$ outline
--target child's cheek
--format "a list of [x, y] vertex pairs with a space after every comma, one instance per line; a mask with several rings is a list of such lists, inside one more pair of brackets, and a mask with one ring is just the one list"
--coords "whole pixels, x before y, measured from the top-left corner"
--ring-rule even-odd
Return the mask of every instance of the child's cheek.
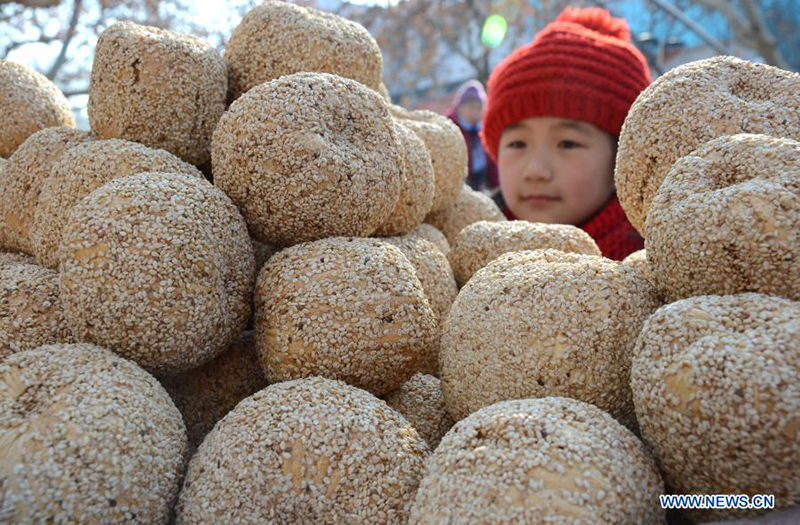
[[564, 189], [568, 199], [577, 205], [585, 204], [590, 206], [600, 200], [604, 200], [613, 189], [613, 174], [609, 174], [604, 162], [600, 159], [588, 159], [589, 161], [581, 163], [568, 173], [567, 181], [568, 183]]
[[517, 184], [518, 173], [515, 166], [512, 158], [501, 150], [498, 157], [498, 166], [500, 187], [506, 202], [509, 202], [510, 197], [513, 195], [513, 191]]
[[499, 148], [497, 156], [497, 161], [498, 175], [501, 181], [507, 174], [509, 161], [508, 156], [504, 149], [505, 148]]
[[584, 203], [594, 200], [597, 189], [596, 184], [593, 184], [589, 178], [582, 178], [573, 180], [566, 190], [567, 196], [569, 200], [575, 203]]

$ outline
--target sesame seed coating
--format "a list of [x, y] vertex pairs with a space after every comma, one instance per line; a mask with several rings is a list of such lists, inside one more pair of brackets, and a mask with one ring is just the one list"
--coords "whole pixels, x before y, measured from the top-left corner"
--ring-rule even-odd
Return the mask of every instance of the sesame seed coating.
[[214, 183], [232, 198], [246, 219], [252, 236], [262, 242], [283, 246], [335, 236], [369, 236], [391, 215], [400, 193], [402, 158], [393, 122], [380, 94], [354, 81], [324, 73], [299, 73], [285, 76], [257, 86], [235, 101], [222, 117], [214, 134], [213, 157]]
[[473, 274], [504, 253], [542, 249], [552, 249], [575, 253], [600, 256], [601, 252], [593, 239], [586, 232], [572, 225], [533, 223], [526, 221], [480, 221], [464, 227], [456, 237], [455, 243], [449, 257], [459, 287], [463, 287]]
[[[797, 379], [800, 374], [800, 303], [760, 294], [747, 293], [727, 296], [701, 296], [675, 302], [661, 308], [645, 323], [634, 349], [631, 380], [637, 417], [644, 438], [652, 445], [666, 482], [680, 493], [701, 494], [775, 494], [777, 507], [788, 507], [800, 503], [800, 389]], [[746, 516], [746, 511], [689, 512], [691, 517], [703, 521]]]
[[260, 366], [255, 345], [255, 331], [244, 331], [232, 345], [213, 360], [199, 367], [172, 377], [161, 377], [160, 381], [181, 413], [185, 422], [190, 449], [195, 450], [215, 424], [229, 412], [243, 399], [266, 387], [267, 381]]
[[674, 162], [716, 137], [741, 133], [757, 133], [800, 141], [800, 75], [774, 67], [725, 56], [688, 63], [668, 71], [640, 94], [627, 116], [620, 135], [615, 174], [615, 183], [619, 199], [631, 223], [644, 236], [645, 222], [652, 200]]
[[397, 390], [387, 395], [385, 401], [392, 408], [404, 416], [426, 442], [431, 450], [435, 450], [442, 438], [450, 429], [454, 423], [446, 411], [441, 386], [441, 380], [431, 375], [417, 373]]
[[439, 352], [440, 340], [444, 322], [457, 295], [458, 291], [452, 269], [446, 257], [430, 242], [413, 235], [385, 238], [384, 240], [399, 248], [413, 266], [434, 314], [437, 325], [435, 340], [428, 350], [419, 370], [425, 373], [439, 376], [438, 356]]
[[483, 193], [472, 190], [468, 185], [464, 184], [456, 201], [447, 209], [431, 213], [426, 217], [425, 221], [440, 230], [446, 237], [451, 247], [455, 244], [456, 239], [461, 230], [473, 223], [481, 221], [489, 221], [502, 222], [507, 220], [495, 202]]
[[672, 300], [701, 295], [725, 295], [743, 292], [756, 292], [800, 300], [800, 163], [800, 142], [761, 135], [741, 134], [721, 137], [707, 143], [691, 154], [678, 160], [670, 171], [652, 202], [646, 224], [648, 235], [648, 256], [657, 286]]
[[15, 152], [8, 160], [0, 174], [0, 247], [10, 251], [20, 251], [33, 254], [30, 232], [34, 224], [35, 212], [42, 186], [49, 175], [53, 164], [72, 146], [92, 139], [88, 133], [65, 127], [44, 129], [31, 135]]
[[229, 100], [233, 102], [246, 92], [256, 86], [282, 76], [302, 72], [316, 72], [333, 74], [354, 80], [373, 89], [379, 89], [383, 64], [380, 48], [375, 40], [363, 26], [340, 16], [315, 9], [281, 2], [267, 0], [247, 13], [233, 32], [225, 50], [225, 59], [229, 74]]
[[91, 192], [112, 180], [143, 172], [183, 173], [202, 178], [202, 173], [196, 168], [164, 150], [152, 149], [137, 143], [118, 139], [92, 141], [79, 144], [69, 149], [53, 165], [49, 175], [43, 183], [36, 208], [30, 235], [34, 253], [39, 264], [52, 268], [58, 268], [57, 252], [63, 231], [73, 207]]
[[432, 225], [427, 223], [423, 223], [409, 233], [408, 235], [412, 235], [428, 241], [432, 243], [448, 258], [451, 250], [450, 244], [444, 234], [438, 229]]
[[664, 523], [664, 512], [660, 507], [658, 497], [665, 490], [654, 461], [634, 434], [595, 406], [568, 398], [546, 397], [501, 402], [482, 409], [456, 424], [446, 435], [426, 463], [426, 470], [411, 511], [410, 524], [468, 523], [473, 524], [559, 524], [584, 525], [604, 523], [640, 525]]
[[138, 366], [101, 347], [83, 343], [70, 345], [48, 345], [13, 355], [0, 364], [0, 484], [3, 496], [0, 500], [0, 515], [15, 523], [167, 523], [170, 510], [178, 494], [186, 447], [186, 433], [180, 414], [158, 381]]
[[364, 238], [331, 238], [293, 246], [274, 255], [259, 274], [256, 287], [256, 318], [257, 344], [262, 366], [270, 383], [318, 375], [343, 381], [381, 396], [397, 389], [418, 370], [437, 337], [436, 319], [413, 266], [399, 249], [381, 240]]
[[227, 73], [223, 59], [211, 45], [196, 37], [127, 22], [116, 22], [103, 32], [97, 42], [90, 80], [88, 112], [91, 129], [101, 139], [119, 138], [138, 142], [150, 147], [164, 149], [195, 165], [203, 164], [210, 156], [212, 133], [226, 107]]
[[424, 142], [429, 152], [435, 175], [435, 192], [430, 212], [435, 212], [444, 210], [452, 205], [458, 197], [468, 173], [468, 154], [465, 141], [457, 125], [447, 117], [428, 110], [409, 110], [397, 105], [390, 105], [389, 109], [394, 117], [411, 130]]
[[666, 299], [660, 289], [656, 286], [656, 282], [652, 272], [652, 265], [647, 258], [647, 249], [642, 249], [632, 253], [620, 262], [630, 268], [640, 272], [656, 291], [661, 303], [659, 306], [666, 304]]
[[640, 273], [607, 258], [550, 250], [506, 253], [477, 272], [456, 297], [445, 325], [440, 353], [443, 390], [449, 414], [458, 420], [483, 407], [502, 400], [562, 396], [595, 404], [631, 428], [635, 428], [635, 417], [629, 383], [632, 346], [645, 320], [659, 305], [655, 291]]
[[0, 59], [0, 131], [0, 157], [8, 157], [35, 132], [51, 127], [62, 126], [74, 128], [76, 124], [68, 101], [61, 91], [45, 76], [23, 65]]
[[219, 354], [239, 336], [251, 314], [254, 276], [254, 256], [243, 218], [228, 197], [204, 179], [179, 173], [142, 173], [111, 181], [93, 192], [73, 208], [59, 247], [61, 297], [70, 329], [79, 340], [100, 344], [154, 371], [173, 374], [199, 366]]
[[652, 271], [649, 263], [647, 259], [647, 249], [642, 249], [632, 253], [623, 259], [622, 263], [634, 268], [638, 269], [643, 272], [650, 282], [654, 282], [652, 278]]
[[19, 263], [28, 264], [36, 264], [35, 259], [31, 256], [27, 254], [20, 253], [16, 253], [0, 252], [0, 267], [10, 264], [15, 264]]
[[391, 214], [375, 232], [376, 236], [393, 236], [406, 234], [421, 224], [430, 210], [433, 201], [435, 190], [435, 177], [431, 160], [424, 142], [413, 132], [398, 120], [394, 119], [395, 130], [398, 138], [403, 162], [403, 169], [401, 175], [401, 186], [399, 198]]
[[46, 344], [69, 343], [74, 341], [64, 319], [58, 284], [58, 272], [35, 265], [18, 262], [11, 262], [7, 256], [0, 259], [0, 361], [10, 355]]
[[367, 524], [404, 523], [421, 477], [428, 448], [424, 441], [403, 417], [371, 394], [338, 381], [314, 377], [272, 385], [244, 400], [214, 427], [191, 461], [177, 508], [177, 524], [214, 523], [363, 523]]

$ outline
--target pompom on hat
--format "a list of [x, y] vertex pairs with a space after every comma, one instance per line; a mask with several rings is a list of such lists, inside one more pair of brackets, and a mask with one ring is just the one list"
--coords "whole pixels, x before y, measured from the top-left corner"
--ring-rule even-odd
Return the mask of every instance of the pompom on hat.
[[483, 124], [482, 138], [486, 151], [497, 161], [499, 142], [503, 129], [526, 118], [549, 116], [588, 122], [613, 135], [619, 135], [624, 120], [636, 97], [652, 82], [646, 59], [632, 43], [628, 25], [624, 19], [612, 17], [607, 10], [599, 8], [572, 9], [568, 7], [539, 33], [531, 43], [517, 49], [494, 69], [488, 81], [488, 102]]

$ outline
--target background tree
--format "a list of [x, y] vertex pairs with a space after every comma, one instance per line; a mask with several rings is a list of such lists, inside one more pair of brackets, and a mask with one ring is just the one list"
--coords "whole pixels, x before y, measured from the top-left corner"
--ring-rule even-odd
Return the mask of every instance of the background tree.
[[[693, 30], [664, 7], [668, 5], [700, 25], [701, 39], [722, 53], [742, 46], [753, 50], [769, 63], [788, 69], [800, 70], [800, 0], [400, 0], [388, 6], [352, 4], [339, 0], [298, 0], [303, 4], [334, 12], [363, 24], [378, 41], [384, 56], [384, 80], [394, 96], [406, 95], [398, 100], [409, 107], [432, 94], [451, 91], [462, 81], [473, 77], [485, 82], [494, 66], [513, 49], [529, 41], [537, 31], [553, 20], [566, 5], [607, 7], [614, 15], [630, 17], [634, 41], [646, 55], [655, 74], [662, 74], [674, 61], [667, 60], [678, 42], [693, 41]], [[74, 108], [84, 104], [97, 36], [116, 20], [127, 20], [199, 36], [221, 51], [237, 22], [260, 0], [224, 0], [209, 8], [199, 0], [0, 0], [0, 57], [21, 62], [47, 75], [72, 99]], [[481, 37], [488, 16], [501, 15], [507, 26], [503, 40], [497, 47], [488, 46]]]
[[[779, 2], [758, 2], [754, 0], [740, 0], [736, 1], [724, 0], [695, 0], [701, 5], [709, 9], [715, 10], [722, 14], [726, 19], [735, 41], [758, 52], [767, 63], [785, 69], [791, 69], [767, 20], [767, 11], [770, 7]], [[794, 11], [784, 12], [790, 18], [797, 15], [798, 2], [784, 2], [785, 4], [794, 3]]]
[[60, 0], [0, 0], [0, 58], [26, 63], [52, 80], [69, 96], [87, 94], [94, 48], [99, 34], [114, 22], [125, 20], [199, 36], [221, 49], [241, 16], [241, 12], [256, 3], [252, 0], [228, 0], [213, 10], [229, 13], [227, 17], [202, 19], [198, 11], [200, 3], [193, 0]]
[[[537, 31], [556, 16], [566, 4], [576, 5], [588, 3], [564, 0], [548, 0], [533, 3], [526, 0], [500, 0], [496, 1], [476, 0], [459, 1], [451, 0], [406, 0], [385, 8], [376, 6], [365, 8], [351, 5], [341, 9], [341, 14], [361, 23], [374, 35], [382, 50], [384, 59], [384, 79], [391, 91], [410, 93], [413, 102], [414, 94], [421, 95], [430, 90], [444, 86], [454, 78], [460, 79], [475, 78], [485, 83], [495, 65], [513, 49], [529, 41]], [[487, 46], [482, 38], [484, 26], [490, 15], [500, 15], [506, 24], [505, 36], [498, 47]]]
[[788, 60], [785, 53], [790, 52], [794, 60], [797, 56], [797, 48], [800, 43], [800, 0], [705, 0], [679, 1], [667, 0], [647, 0], [663, 12], [674, 6], [678, 12], [683, 12], [695, 5], [703, 8], [708, 12], [716, 13], [724, 17], [733, 43], [752, 50], [762, 57], [766, 63], [785, 69], [797, 69], [799, 63]]
[[[669, 56], [682, 42], [701, 40], [718, 53], [732, 54], [743, 48], [752, 50], [770, 64], [797, 71], [800, 52], [800, 0], [593, 0], [589, 1], [549, 0], [471, 0], [464, 2], [449, 0], [404, 0], [388, 7], [343, 4], [337, 10], [345, 16], [361, 23], [376, 37], [383, 51], [385, 81], [393, 93], [407, 93], [411, 104], [433, 92], [453, 87], [459, 81], [474, 77], [485, 82], [494, 66], [513, 49], [530, 40], [534, 34], [557, 16], [565, 6], [599, 6], [607, 8], [616, 16], [625, 16], [638, 11], [637, 24], [631, 24], [634, 43], [643, 51], [656, 75], [664, 74]], [[508, 24], [506, 36], [501, 46], [494, 48], [488, 47], [481, 41], [481, 32], [487, 17], [493, 14], [502, 15]], [[675, 18], [674, 11], [683, 16]]]
[[52, 7], [57, 6], [60, 2], [60, 0], [0, 0], [0, 4], [12, 4], [12, 3], [35, 8], [48, 7]]

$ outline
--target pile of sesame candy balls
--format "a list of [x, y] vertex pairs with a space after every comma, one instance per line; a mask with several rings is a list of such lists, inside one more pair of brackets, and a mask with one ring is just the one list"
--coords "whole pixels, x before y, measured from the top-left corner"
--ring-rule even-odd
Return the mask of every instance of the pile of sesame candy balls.
[[48, 79], [20, 65], [0, 60], [0, 440], [0, 523], [480, 523], [658, 524], [740, 519], [766, 513], [758, 509], [717, 509], [667, 513], [658, 500], [662, 494], [773, 494], [778, 511], [800, 503], [800, 75], [726, 56], [691, 63], [669, 71], [644, 91], [631, 109], [620, 136], [615, 179], [621, 204], [646, 241], [646, 249], [619, 263], [602, 257], [592, 238], [575, 226], [509, 222], [492, 200], [464, 185], [469, 154], [458, 127], [442, 115], [393, 105], [382, 79], [382, 51], [364, 27], [337, 15], [269, 0], [245, 14], [222, 55], [200, 38], [127, 22], [111, 25], [98, 39], [89, 88], [89, 131], [78, 131], [62, 93]]

